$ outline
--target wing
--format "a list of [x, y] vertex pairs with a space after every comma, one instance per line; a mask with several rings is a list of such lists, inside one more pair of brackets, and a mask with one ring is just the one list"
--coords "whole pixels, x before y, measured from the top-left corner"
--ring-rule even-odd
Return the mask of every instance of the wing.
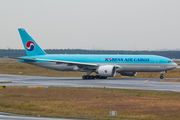
[[96, 69], [100, 66], [98, 64], [90, 63], [75, 62], [71, 61], [66, 61], [56, 60], [44, 59], [30, 58], [14, 58], [10, 57], [13, 59], [17, 59], [24, 60], [28, 62], [32, 62], [43, 61], [55, 62], [57, 64], [67, 64], [69, 66], [76, 66], [80, 68], [87, 69], [92, 69], [90, 70]]
[[79, 67], [80, 68], [94, 69], [98, 68], [100, 66], [98, 64], [90, 63], [74, 62], [72, 61], [66, 61], [56, 60], [42, 59], [35, 59], [37, 60], [48, 61], [52, 62], [56, 62], [56, 64], [66, 64], [70, 66], [74, 66], [74, 65]]
[[[76, 66], [80, 68], [90, 70], [94, 70], [98, 68], [98, 67], [102, 65], [94, 63], [84, 63], [80, 62], [66, 61], [58, 60], [44, 59], [30, 58], [12, 58], [15, 59], [19, 59], [31, 62], [44, 61], [55, 62], [57, 64], [67, 64], [69, 66]], [[121, 69], [122, 69], [122, 67], [117, 65], [114, 66], [119, 69], [116, 70]]]
[[13, 59], [18, 59], [28, 61], [33, 61], [31, 62], [35, 61], [34, 62], [38, 61], [34, 58], [19, 58], [11, 57], [7, 57]]

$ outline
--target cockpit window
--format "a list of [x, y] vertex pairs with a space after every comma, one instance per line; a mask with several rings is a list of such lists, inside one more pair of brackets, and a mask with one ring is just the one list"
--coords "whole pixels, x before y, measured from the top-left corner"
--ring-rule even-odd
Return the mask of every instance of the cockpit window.
[[171, 63], [173, 61], [168, 61], [168, 63]]

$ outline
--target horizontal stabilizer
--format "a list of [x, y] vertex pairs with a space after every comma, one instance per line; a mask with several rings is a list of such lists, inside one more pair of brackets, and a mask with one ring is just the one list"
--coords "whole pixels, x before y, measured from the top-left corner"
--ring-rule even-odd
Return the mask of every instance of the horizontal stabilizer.
[[38, 61], [34, 58], [18, 58], [10, 57], [8, 58], [17, 59], [29, 61], [35, 61], [33, 62]]

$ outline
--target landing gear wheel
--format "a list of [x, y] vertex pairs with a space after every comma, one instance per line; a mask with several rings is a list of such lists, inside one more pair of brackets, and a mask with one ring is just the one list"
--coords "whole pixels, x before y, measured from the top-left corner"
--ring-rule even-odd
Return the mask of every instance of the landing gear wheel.
[[100, 79], [100, 76], [98, 75], [95, 76], [96, 79]]
[[94, 76], [95, 75], [89, 76], [90, 75], [85, 75], [81, 77], [83, 78], [81, 79], [107, 79], [107, 77], [102, 77], [98, 75]]
[[168, 72], [166, 71], [162, 71], [161, 74], [160, 79], [161, 79], [165, 78], [163, 77], [164, 73]]
[[92, 77], [91, 75], [91, 79], [95, 79], [95, 78], [94, 74]]
[[86, 76], [82, 76], [82, 79], [86, 79]]
[[107, 79], [107, 77], [102, 77], [98, 75], [96, 75], [95, 78], [98, 79]]
[[93, 76], [85, 75], [81, 77], [83, 78], [81, 79], [94, 79], [96, 77], [92, 75]]

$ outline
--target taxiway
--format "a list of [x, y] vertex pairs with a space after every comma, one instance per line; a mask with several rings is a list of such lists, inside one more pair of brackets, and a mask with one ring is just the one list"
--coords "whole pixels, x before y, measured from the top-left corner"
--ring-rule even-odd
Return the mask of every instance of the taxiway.
[[160, 79], [158, 78], [113, 78], [103, 79], [83, 80], [82, 78], [74, 77], [46, 77], [32, 76], [16, 75], [12, 75], [0, 74], [0, 82], [3, 81], [12, 81], [12, 83], [1, 83], [0, 85], [7, 86], [42, 86], [46, 87], [51, 86], [56, 86], [75, 87], [98, 87], [115, 88], [134, 89], [156, 90], [165, 91], [171, 91], [180, 92], [180, 83], [174, 82], [159, 82]]

